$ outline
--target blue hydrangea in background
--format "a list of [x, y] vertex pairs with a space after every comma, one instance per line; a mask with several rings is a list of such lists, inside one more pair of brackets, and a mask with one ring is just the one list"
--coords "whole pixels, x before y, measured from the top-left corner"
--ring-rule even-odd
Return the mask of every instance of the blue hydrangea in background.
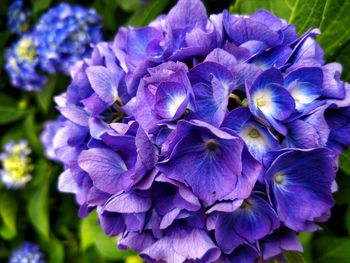
[[14, 141], [10, 141], [5, 145], [4, 150], [0, 155], [1, 166], [0, 175], [0, 181], [4, 184], [6, 188], [11, 188], [15, 189], [22, 188], [32, 179], [31, 173], [34, 167], [31, 159], [29, 156], [31, 151], [26, 140], [23, 140], [17, 143]]
[[30, 27], [31, 12], [29, 10], [25, 9], [24, 10], [23, 1], [21, 0], [15, 0], [10, 6], [8, 10], [8, 24], [11, 32], [20, 35], [27, 31]]
[[12, 85], [26, 91], [36, 90], [40, 90], [46, 82], [47, 79], [43, 72], [41, 68], [39, 59], [37, 55], [37, 49], [33, 41], [33, 36], [30, 32], [24, 35], [8, 49], [5, 56], [6, 60], [5, 68], [10, 78]]
[[72, 65], [84, 56], [89, 54], [91, 44], [100, 42], [102, 38], [101, 29], [102, 31], [102, 18], [92, 9], [86, 9], [78, 5], [71, 5], [63, 3], [52, 8], [42, 16], [40, 20], [35, 27], [33, 34], [41, 66], [44, 70], [51, 73], [58, 72], [68, 74]]
[[40, 90], [46, 82], [46, 78], [47, 74], [59, 73], [68, 75], [72, 66], [79, 60], [90, 53], [91, 49], [90, 45], [101, 41], [102, 35], [102, 18], [92, 9], [86, 9], [78, 5], [71, 5], [63, 3], [52, 8], [45, 13], [34, 27], [9, 48], [6, 54], [6, 63], [5, 68], [10, 78], [12, 85], [19, 88], [27, 91], [34, 90]]
[[20, 247], [13, 251], [12, 255], [10, 256], [9, 263], [45, 263], [45, 259], [44, 255], [40, 250], [39, 246], [36, 245], [28, 242], [24, 243]]

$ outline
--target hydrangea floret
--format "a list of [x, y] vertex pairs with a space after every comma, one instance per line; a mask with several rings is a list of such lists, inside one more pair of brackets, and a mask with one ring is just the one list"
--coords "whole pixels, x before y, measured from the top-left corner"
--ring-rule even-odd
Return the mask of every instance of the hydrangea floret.
[[18, 248], [12, 252], [12, 254], [9, 259], [9, 263], [46, 263], [44, 255], [40, 250], [39, 246], [36, 245], [29, 242], [25, 242]]
[[0, 180], [6, 188], [11, 188], [15, 189], [22, 188], [32, 179], [31, 173], [34, 168], [30, 156], [31, 150], [28, 146], [27, 141], [23, 140], [17, 143], [14, 141], [10, 141], [5, 145], [4, 150], [5, 151], [0, 154], [0, 158], [2, 169], [0, 169]]

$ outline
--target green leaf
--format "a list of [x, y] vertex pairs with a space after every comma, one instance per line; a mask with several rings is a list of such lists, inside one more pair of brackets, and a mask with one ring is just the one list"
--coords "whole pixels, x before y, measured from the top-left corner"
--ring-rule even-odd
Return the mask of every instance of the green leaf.
[[52, 237], [48, 243], [49, 248], [48, 246], [49, 258], [48, 263], [63, 263], [64, 261], [64, 259], [65, 253], [63, 244], [57, 239]]
[[44, 114], [47, 114], [49, 109], [52, 104], [53, 100], [53, 96], [57, 82], [58, 76], [56, 75], [51, 75], [48, 79], [48, 80], [44, 87], [42, 91], [38, 92], [35, 93], [35, 97], [38, 104]]
[[134, 25], [132, 26], [138, 27], [146, 25], [148, 23], [157, 17], [165, 8], [169, 3], [168, 1], [162, 0], [152, 0], [148, 2], [147, 6], [143, 7], [136, 11], [130, 19], [127, 24]]
[[315, 263], [319, 263], [340, 262], [350, 262], [350, 238], [330, 237], [324, 237], [314, 241], [315, 254]]
[[93, 4], [93, 8], [103, 17], [104, 30], [116, 32], [116, 11], [118, 6], [117, 5], [116, 1], [110, 0], [95, 0]]
[[345, 151], [344, 151], [340, 157], [340, 167], [343, 172], [348, 175], [350, 175], [350, 148], [349, 148]]
[[1, 224], [0, 232], [1, 236], [5, 239], [10, 239], [14, 238], [17, 234], [16, 223], [16, 218], [18, 207], [18, 203], [13, 193], [9, 191], [5, 191], [1, 193], [0, 198], [0, 214], [3, 224], [2, 226]]
[[289, 19], [289, 23], [295, 24], [299, 32], [304, 32], [308, 29], [314, 27], [319, 27], [323, 17], [323, 13], [327, 1], [323, 0], [311, 0], [307, 1], [303, 0], [296, 0], [293, 6]]
[[10, 123], [16, 121], [22, 117], [27, 113], [23, 110], [18, 108], [17, 105], [16, 101], [9, 96], [2, 93], [0, 93], [0, 125], [2, 125]]
[[350, 27], [349, 29], [350, 19], [349, 13], [350, 5], [350, 1], [338, 0], [327, 0], [325, 6], [320, 27], [322, 34], [318, 37], [318, 41], [324, 49], [326, 57], [332, 56], [338, 48], [339, 49], [350, 37]]
[[136, 10], [141, 7], [144, 7], [140, 0], [127, 0], [129, 1], [121, 0], [116, 0], [117, 4], [124, 10], [128, 12], [130, 12]]
[[41, 13], [39, 12], [43, 11], [49, 7], [52, 1], [53, 0], [35, 0], [31, 1], [33, 2], [33, 9], [34, 13]]
[[348, 233], [350, 236], [350, 206], [348, 206], [345, 216], [345, 225]]
[[48, 163], [43, 159], [36, 163], [36, 172], [33, 176], [37, 183], [35, 188], [29, 197], [29, 202], [27, 207], [28, 211], [28, 215], [31, 223], [40, 235], [40, 236], [46, 240], [49, 240], [49, 209], [48, 205], [49, 195], [49, 171]]
[[299, 238], [302, 244], [304, 251], [303, 250], [303, 255], [305, 259], [306, 262], [311, 263], [312, 261], [311, 245], [311, 241], [313, 236], [313, 233], [309, 233], [305, 232], [306, 233], [301, 233], [299, 234]]
[[255, 12], [256, 10], [261, 9], [267, 9], [276, 15], [282, 18], [288, 19], [292, 10], [293, 5], [296, 0], [237, 0], [234, 6], [231, 6], [230, 11], [230, 12], [234, 13], [245, 14], [250, 14]]
[[[6, 49], [4, 47], [8, 42], [8, 40], [11, 34], [7, 31], [2, 31], [4, 32], [0, 32], [0, 40], [1, 38], [0, 45], [0, 68], [3, 68], [3, 65], [5, 61], [5, 54], [4, 56]], [[3, 87], [8, 84], [7, 83], [3, 81], [0, 83], [0, 87]]]
[[350, 55], [349, 57], [350, 51], [350, 41], [348, 41], [343, 47], [339, 48], [336, 52], [336, 54], [328, 61], [336, 61], [342, 64], [344, 68], [344, 71], [342, 75], [342, 79], [348, 82], [350, 81]]
[[42, 154], [43, 149], [38, 137], [38, 131], [34, 113], [33, 111], [30, 111], [23, 124], [23, 127], [25, 135], [28, 141], [29, 145], [32, 150], [38, 154]]
[[3, 146], [11, 140], [17, 141], [17, 142], [24, 138], [23, 130], [23, 126], [22, 123], [17, 123], [19, 124], [15, 124], [14, 126], [7, 130], [7, 131], [3, 136], [2, 134], [1, 141], [1, 145]]
[[349, 193], [350, 185], [350, 176], [346, 176], [342, 173], [339, 173], [337, 177], [338, 189], [338, 191], [334, 193], [334, 195], [336, 202], [337, 205], [346, 205], [350, 206], [350, 197]]
[[289, 252], [284, 252], [283, 254], [286, 259], [286, 262], [289, 263], [306, 263], [306, 262], [302, 254], [303, 253], [297, 252], [287, 251]]
[[80, 230], [80, 236], [81, 246], [82, 250], [85, 250], [95, 244], [95, 246], [101, 255], [107, 259], [116, 260], [124, 260], [131, 252], [122, 251], [117, 248], [117, 242], [116, 238], [111, 238], [106, 235], [102, 230], [98, 223], [97, 213], [94, 210], [88, 217], [81, 221]]
[[80, 227], [80, 245], [82, 250], [85, 251], [90, 247], [94, 245], [95, 241], [94, 240], [94, 227], [92, 227], [90, 226], [94, 224], [94, 221], [92, 221], [97, 219], [92, 217], [94, 216], [92, 215], [89, 216], [89, 217], [83, 220], [81, 220]]

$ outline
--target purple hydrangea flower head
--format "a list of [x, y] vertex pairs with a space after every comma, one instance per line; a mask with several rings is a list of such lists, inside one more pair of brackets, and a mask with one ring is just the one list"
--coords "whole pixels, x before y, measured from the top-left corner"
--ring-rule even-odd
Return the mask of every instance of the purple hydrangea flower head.
[[28, 91], [41, 89], [46, 82], [46, 78], [41, 69], [36, 46], [35, 46], [32, 34], [29, 33], [24, 35], [8, 49], [5, 55], [6, 61], [5, 68], [10, 78], [12, 86]]
[[9, 6], [8, 13], [8, 24], [11, 32], [20, 35], [27, 31], [30, 27], [30, 20], [31, 12], [28, 10], [24, 9], [22, 0], [16, 0], [12, 2], [13, 3]]
[[96, 43], [89, 58], [77, 63], [71, 70], [72, 81], [66, 92], [55, 98], [60, 115], [57, 120], [48, 124], [41, 138], [49, 157], [61, 163], [65, 169], [58, 181], [59, 191], [74, 193], [80, 206], [79, 215], [85, 217], [93, 210], [97, 211], [101, 227], [108, 236], [119, 236], [118, 247], [134, 249], [146, 262], [245, 262], [249, 263], [283, 257], [284, 251], [303, 251], [297, 233], [319, 230], [318, 223], [326, 221], [334, 204], [333, 197], [338, 156], [350, 143], [344, 136], [349, 133], [350, 109], [350, 85], [340, 80], [341, 66], [335, 63], [324, 65], [323, 50], [314, 39], [320, 30], [311, 29], [299, 37], [294, 26], [264, 10], [258, 11], [250, 16], [234, 15], [227, 12], [208, 16], [201, 0], [179, 0], [175, 7], [143, 28], [120, 28], [113, 41]]
[[0, 159], [2, 167], [0, 171], [0, 181], [4, 184], [6, 188], [15, 188], [13, 189], [23, 188], [32, 178], [31, 173], [34, 167], [29, 157], [31, 151], [28, 146], [27, 141], [23, 140], [17, 143], [14, 141], [10, 141], [5, 145], [4, 150], [0, 155]]
[[12, 254], [9, 259], [9, 263], [20, 263], [24, 262], [31, 263], [46, 263], [44, 255], [40, 250], [39, 246], [36, 245], [28, 242], [25, 242], [18, 248], [12, 252]]
[[60, 72], [68, 74], [72, 65], [79, 60], [90, 51], [90, 43], [96, 43], [101, 41], [102, 35], [101, 33], [102, 21], [101, 17], [96, 13], [94, 9], [86, 9], [78, 5], [71, 5], [63, 3], [50, 9], [43, 15], [35, 26], [33, 32], [34, 40], [42, 68], [48, 72]]

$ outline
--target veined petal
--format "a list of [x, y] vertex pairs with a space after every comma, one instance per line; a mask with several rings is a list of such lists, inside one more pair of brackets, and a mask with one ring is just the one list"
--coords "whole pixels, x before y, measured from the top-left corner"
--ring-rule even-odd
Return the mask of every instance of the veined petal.
[[106, 103], [110, 105], [112, 104], [119, 98], [118, 93], [117, 87], [112, 73], [106, 68], [102, 66], [91, 66], [86, 69], [86, 73], [92, 88], [100, 98], [102, 100]]
[[269, 132], [266, 128], [254, 121], [248, 121], [242, 128], [238, 133], [243, 140], [246, 144], [250, 152], [257, 160], [262, 161], [264, 154], [270, 151], [275, 150], [280, 148], [278, 140]]
[[323, 76], [322, 69], [318, 67], [302, 67], [304, 68], [299, 68], [289, 73], [285, 79], [285, 83], [286, 87], [290, 92], [295, 101], [297, 110], [300, 111], [304, 110], [305, 105], [309, 104], [318, 98], [322, 94], [322, 90]]
[[158, 115], [163, 118], [167, 119], [171, 119], [180, 117], [184, 112], [188, 103], [187, 89], [183, 86], [178, 83], [174, 82], [164, 82], [159, 85], [156, 94], [156, 99], [155, 110]]
[[253, 195], [245, 200], [239, 208], [233, 212], [229, 213], [219, 212], [216, 222], [215, 237], [218, 243], [218, 244], [225, 253], [231, 253], [237, 247], [246, 242], [252, 243], [262, 238], [270, 233], [279, 226], [279, 221], [276, 213], [270, 205], [262, 198], [257, 195]]
[[[176, 137], [168, 136], [172, 142], [172, 151], [170, 156], [162, 162], [157, 165], [159, 169], [165, 176], [183, 183], [191, 187], [195, 195], [207, 204], [211, 204], [227, 195], [235, 189], [237, 178], [241, 173], [241, 155], [243, 148], [243, 143], [239, 138], [232, 135], [203, 122], [192, 123], [184, 121], [179, 121], [177, 128], [173, 133]], [[205, 178], [202, 174], [206, 174]]]
[[108, 149], [98, 148], [92, 148], [94, 149], [84, 150], [80, 155], [78, 161], [79, 166], [86, 172], [88, 173], [92, 180], [94, 185], [95, 186], [102, 191], [112, 194], [116, 193], [121, 187], [118, 180], [121, 174], [125, 172], [127, 168], [124, 162], [118, 154], [113, 151]]
[[268, 170], [266, 174], [266, 179], [280, 219], [288, 227], [299, 232], [305, 230], [309, 221], [313, 221], [320, 217], [332, 207], [334, 203], [332, 196], [332, 183], [335, 177], [334, 160], [334, 156], [332, 152], [325, 148], [317, 148], [309, 150], [295, 150], [285, 151], [277, 157]]

